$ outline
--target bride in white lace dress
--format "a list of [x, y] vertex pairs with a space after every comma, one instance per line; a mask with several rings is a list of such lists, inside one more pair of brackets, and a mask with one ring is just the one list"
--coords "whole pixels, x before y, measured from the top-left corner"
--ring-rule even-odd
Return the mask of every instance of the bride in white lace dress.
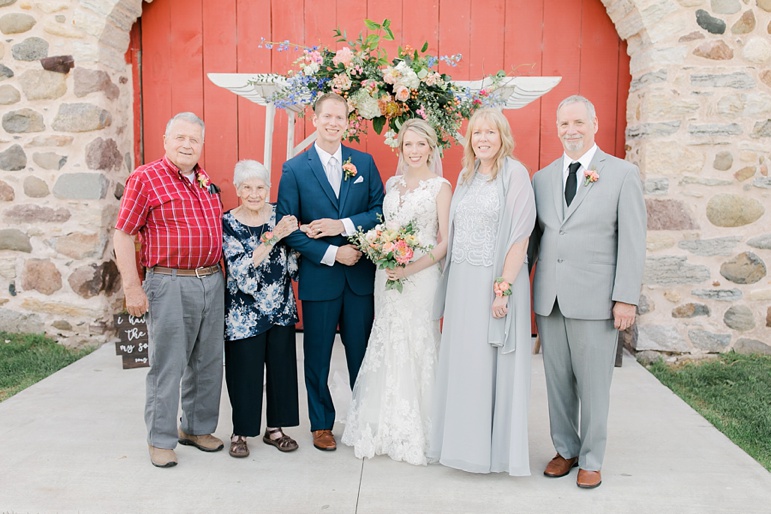
[[[431, 398], [440, 333], [438, 321], [431, 320], [432, 307], [441, 271], [438, 263], [446, 254], [449, 211], [452, 192], [449, 182], [442, 177], [436, 133], [427, 122], [414, 118], [403, 125], [398, 138], [400, 153], [397, 175], [387, 181], [383, 210], [385, 222], [403, 226], [411, 222], [416, 227], [421, 245], [432, 245], [428, 254], [416, 253], [411, 263], [393, 270], [378, 270], [375, 279], [375, 318], [366, 353], [356, 381], [342, 442], [353, 447], [356, 457], [361, 458], [383, 455], [415, 465], [426, 465], [430, 424]], [[403, 279], [403, 291], [385, 290], [386, 279]]]

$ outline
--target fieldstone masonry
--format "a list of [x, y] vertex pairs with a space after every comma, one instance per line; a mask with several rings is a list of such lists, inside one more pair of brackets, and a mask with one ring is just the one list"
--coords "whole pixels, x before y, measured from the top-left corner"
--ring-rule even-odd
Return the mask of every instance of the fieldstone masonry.
[[[648, 253], [638, 326], [621, 337], [627, 346], [639, 351], [697, 355], [727, 351], [771, 353], [771, 282], [766, 271], [771, 254], [771, 176], [771, 0], [601, 0], [621, 37], [627, 41], [632, 79], [627, 107], [627, 159], [641, 167], [649, 216]], [[124, 61], [131, 27], [142, 11], [142, 0], [0, 0], [0, 105], [4, 105], [0, 135], [0, 329], [46, 332], [69, 344], [100, 343], [112, 337], [111, 317], [122, 301], [110, 240], [124, 181], [132, 168], [133, 122], [131, 71]]]

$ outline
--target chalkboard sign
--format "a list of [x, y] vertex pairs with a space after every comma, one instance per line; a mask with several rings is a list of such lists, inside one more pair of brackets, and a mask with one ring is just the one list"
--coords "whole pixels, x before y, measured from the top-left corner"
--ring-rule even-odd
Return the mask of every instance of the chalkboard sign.
[[123, 313], [114, 316], [115, 326], [120, 340], [116, 344], [116, 355], [122, 356], [123, 364], [123, 369], [129, 369], [143, 367], [149, 367], [148, 348], [148, 333], [145, 316], [136, 317]]

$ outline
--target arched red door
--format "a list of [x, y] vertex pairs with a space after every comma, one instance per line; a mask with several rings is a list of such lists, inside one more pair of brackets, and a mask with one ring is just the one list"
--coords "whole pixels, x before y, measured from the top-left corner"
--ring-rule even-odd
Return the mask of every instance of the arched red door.
[[[260, 48], [261, 39], [334, 46], [333, 28], [338, 27], [352, 36], [364, 30], [363, 19], [390, 19], [397, 40], [383, 44], [391, 57], [399, 45], [419, 47], [427, 40], [431, 55], [463, 54], [459, 67], [441, 69], [457, 80], [476, 80], [502, 69], [509, 75], [560, 75], [563, 80], [550, 94], [520, 110], [506, 111], [517, 141], [516, 155], [534, 172], [562, 154], [554, 123], [556, 106], [563, 97], [581, 92], [596, 104], [600, 123], [598, 144], [608, 152], [624, 157], [625, 108], [630, 78], [626, 50], [600, 0], [557, 2], [545, 0], [398, 0], [386, 3], [375, 0], [339, 0], [331, 2], [305, 2], [300, 0], [157, 0], [145, 6], [133, 34], [140, 56], [138, 113], [141, 117], [141, 152], [147, 162], [162, 156], [162, 134], [167, 120], [176, 112], [190, 110], [202, 116], [207, 126], [203, 165], [221, 187], [226, 209], [236, 206], [236, 194], [231, 184], [233, 165], [241, 158], [263, 159], [264, 108], [211, 84], [206, 73], [286, 73], [299, 54]], [[397, 157], [371, 129], [368, 139], [357, 145], [373, 154], [385, 181], [393, 172]], [[273, 182], [277, 184], [285, 150], [286, 114], [278, 112], [274, 137]], [[461, 148], [447, 150], [444, 161], [444, 172], [453, 183], [459, 171]], [[299, 121], [295, 141], [303, 140], [313, 129], [309, 122]]]

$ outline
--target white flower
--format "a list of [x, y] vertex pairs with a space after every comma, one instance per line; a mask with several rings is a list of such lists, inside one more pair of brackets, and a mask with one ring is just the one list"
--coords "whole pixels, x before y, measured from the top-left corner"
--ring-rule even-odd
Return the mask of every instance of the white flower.
[[394, 130], [389, 130], [385, 135], [385, 144], [393, 148], [398, 148], [397, 134]]
[[305, 65], [302, 69], [304, 75], [313, 75], [318, 72], [320, 68], [319, 64], [315, 62], [311, 62], [311, 63]]
[[420, 80], [415, 72], [409, 66], [405, 61], [401, 61], [396, 67], [396, 70], [400, 72], [401, 76], [398, 82], [411, 89], [418, 89], [420, 82]]
[[368, 120], [381, 116], [381, 114], [377, 100], [370, 95], [367, 90], [362, 88], [357, 91], [350, 98], [350, 99], [359, 115]]
[[377, 240], [378, 236], [377, 232], [373, 230], [370, 230], [365, 234], [365, 238], [368, 243], [373, 243]]

